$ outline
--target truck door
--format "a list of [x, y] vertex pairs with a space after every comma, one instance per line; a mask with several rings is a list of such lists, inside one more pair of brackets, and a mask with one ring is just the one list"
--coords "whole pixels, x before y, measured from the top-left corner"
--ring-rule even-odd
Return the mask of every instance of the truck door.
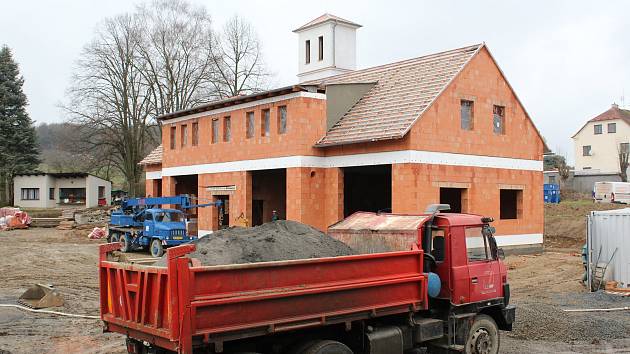
[[469, 279], [469, 302], [477, 302], [497, 298], [502, 296], [501, 283], [502, 285], [498, 260], [493, 259], [493, 257], [489, 241], [486, 236], [482, 233], [482, 226], [465, 227], [465, 234]]
[[151, 237], [150, 236], [154, 235], [155, 231], [154, 229], [155, 225], [154, 216], [153, 218], [153, 213], [146, 211], [148, 212], [145, 212], [144, 226], [143, 235]]

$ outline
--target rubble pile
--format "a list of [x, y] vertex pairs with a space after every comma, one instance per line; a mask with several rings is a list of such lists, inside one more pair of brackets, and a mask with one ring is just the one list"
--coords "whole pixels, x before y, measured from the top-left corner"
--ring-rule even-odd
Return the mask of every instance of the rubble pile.
[[[218, 265], [261, 262], [342, 256], [357, 254], [350, 247], [343, 243], [310, 226], [293, 221], [279, 220], [250, 228], [234, 227], [218, 231], [195, 241], [196, 250], [188, 256], [198, 259], [203, 265]], [[166, 265], [166, 260], [164, 256], [156, 265]]]

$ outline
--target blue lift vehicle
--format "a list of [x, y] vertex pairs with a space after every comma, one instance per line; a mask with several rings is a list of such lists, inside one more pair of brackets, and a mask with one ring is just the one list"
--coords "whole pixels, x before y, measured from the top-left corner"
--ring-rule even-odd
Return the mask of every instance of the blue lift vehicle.
[[[126, 252], [133, 250], [148, 248], [153, 257], [161, 257], [167, 247], [180, 245], [195, 240], [196, 236], [188, 235], [186, 228], [186, 216], [182, 210], [209, 206], [221, 206], [221, 201], [203, 204], [194, 204], [192, 197], [185, 195], [165, 197], [133, 198], [122, 201], [120, 208], [111, 213], [111, 219], [108, 229], [108, 242], [121, 242], [121, 251]], [[165, 205], [178, 206], [181, 210], [161, 208]]]

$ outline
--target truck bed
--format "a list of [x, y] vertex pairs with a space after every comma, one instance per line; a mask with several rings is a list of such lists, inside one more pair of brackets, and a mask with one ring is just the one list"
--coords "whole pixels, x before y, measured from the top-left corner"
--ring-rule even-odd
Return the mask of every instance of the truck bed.
[[426, 277], [422, 272], [423, 255], [421, 250], [368, 254], [348, 256], [219, 266], [201, 266], [199, 262], [186, 256], [196, 248], [192, 243], [172, 248], [167, 251], [167, 267], [146, 266], [108, 261], [107, 253], [119, 248], [119, 243], [100, 245], [99, 273], [101, 317], [105, 323], [107, 331], [117, 332], [181, 353], [192, 353], [193, 346], [212, 343], [221, 346], [224, 341], [304, 328], [347, 322], [379, 316], [427, 309]]

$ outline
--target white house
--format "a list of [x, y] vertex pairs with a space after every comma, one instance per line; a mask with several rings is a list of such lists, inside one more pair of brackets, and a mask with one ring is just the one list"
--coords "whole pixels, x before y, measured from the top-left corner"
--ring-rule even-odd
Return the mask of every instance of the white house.
[[622, 109], [615, 103], [610, 109], [591, 119], [572, 137], [574, 141], [575, 161], [575, 174], [595, 174], [599, 175], [616, 174], [620, 172], [619, 159], [619, 152], [623, 151], [627, 152], [630, 148], [630, 110]]
[[94, 207], [100, 205], [111, 205], [111, 182], [86, 173], [30, 173], [26, 174], [21, 174], [14, 177], [14, 206], [30, 208], [43, 208], [66, 207], [76, 206], [79, 207]]

